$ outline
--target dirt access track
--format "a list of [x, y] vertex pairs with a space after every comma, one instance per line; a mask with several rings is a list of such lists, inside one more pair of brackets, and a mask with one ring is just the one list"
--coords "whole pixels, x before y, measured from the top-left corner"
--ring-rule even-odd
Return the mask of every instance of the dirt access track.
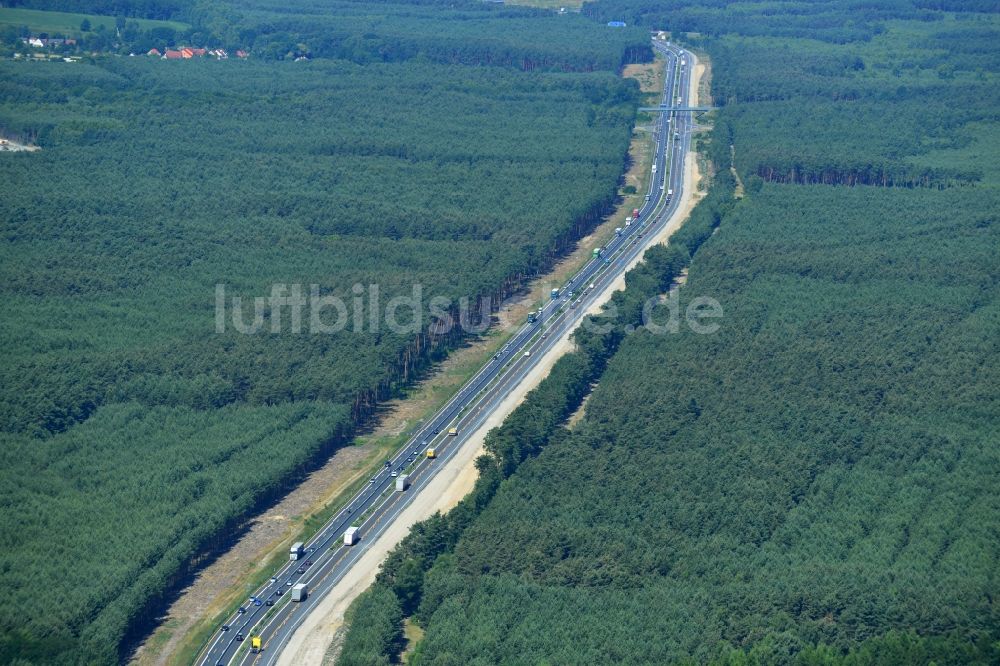
[[[506, 398], [485, 423], [474, 433], [401, 514], [373, 543], [344, 577], [311, 611], [284, 648], [277, 662], [278, 666], [321, 666], [334, 639], [344, 628], [344, 615], [351, 602], [373, 582], [381, 564], [391, 549], [405, 537], [413, 525], [439, 511], [444, 512], [455, 506], [473, 487], [477, 474], [473, 461], [481, 454], [485, 433], [501, 424], [504, 418], [523, 401], [525, 395], [542, 381], [558, 359], [573, 348], [568, 332], [540, 360], [538, 364]], [[685, 160], [686, 168], [684, 190], [679, 207], [667, 224], [650, 240], [650, 246], [665, 243], [687, 218], [701, 195], [697, 190], [700, 178], [695, 152], [690, 150]], [[596, 313], [613, 292], [624, 288], [624, 270], [621, 276], [605, 289], [587, 313]], [[691, 99], [697, 99], [700, 80], [706, 68], [692, 56], [694, 66], [690, 92]], [[628, 265], [626, 271], [640, 261], [640, 256]]]

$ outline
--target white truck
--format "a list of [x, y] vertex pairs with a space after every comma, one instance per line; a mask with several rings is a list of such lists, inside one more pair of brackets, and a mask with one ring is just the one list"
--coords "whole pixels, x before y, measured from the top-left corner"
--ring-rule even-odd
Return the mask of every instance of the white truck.
[[299, 583], [293, 586], [291, 600], [293, 602], [302, 602], [307, 599], [308, 593], [307, 585], [304, 583]]
[[360, 540], [360, 531], [359, 527], [351, 526], [344, 532], [343, 539], [344, 545], [351, 546], [355, 545]]

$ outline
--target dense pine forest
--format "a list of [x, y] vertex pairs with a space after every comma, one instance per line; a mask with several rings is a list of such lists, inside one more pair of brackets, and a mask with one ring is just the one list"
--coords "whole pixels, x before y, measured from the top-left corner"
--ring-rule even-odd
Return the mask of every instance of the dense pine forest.
[[[716, 297], [726, 313], [716, 334], [616, 334], [634, 321], [637, 305], [620, 307], [615, 330], [601, 338], [581, 332], [577, 351], [489, 438], [476, 490], [454, 511], [418, 525], [386, 562], [375, 586], [353, 606], [341, 664], [391, 664], [404, 648], [403, 619], [425, 630], [407, 664], [992, 664], [1000, 661], [997, 609], [1000, 538], [999, 365], [1000, 310], [997, 50], [1000, 22], [996, 2], [773, 2], [762, 15], [759, 2], [604, 0], [584, 6], [589, 16], [666, 29], [711, 57], [714, 128], [700, 143], [716, 174], [709, 194], [665, 251], [654, 254], [618, 296], [619, 306], [663, 292], [678, 268], [690, 262], [688, 281], [680, 290], [681, 308], [699, 296]], [[582, 419], [569, 430], [562, 424], [596, 380]]]
[[[0, 136], [40, 145], [40, 151], [0, 156], [1, 288], [8, 308], [0, 326], [4, 355], [0, 370], [0, 464], [2, 472], [0, 663], [117, 663], [154, 619], [195, 559], [226, 544], [240, 525], [342, 444], [375, 407], [455, 345], [460, 330], [412, 333], [352, 325], [339, 333], [291, 333], [288, 311], [267, 314], [262, 333], [244, 336], [230, 322], [217, 334], [217, 285], [248, 303], [270, 294], [272, 284], [299, 284], [351, 302], [354, 285], [378, 285], [383, 303], [420, 285], [425, 297], [495, 304], [567, 250], [613, 205], [639, 97], [637, 87], [617, 76], [623, 61], [649, 55], [643, 32], [610, 30], [587, 19], [470, 4], [178, 2], [94, 2], [90, 12], [183, 21], [205, 39], [234, 40], [252, 51], [249, 59], [169, 61], [101, 55], [73, 63], [0, 60]], [[18, 6], [89, 11], [85, 4], [35, 1]], [[287, 58], [287, 41], [311, 60]]]

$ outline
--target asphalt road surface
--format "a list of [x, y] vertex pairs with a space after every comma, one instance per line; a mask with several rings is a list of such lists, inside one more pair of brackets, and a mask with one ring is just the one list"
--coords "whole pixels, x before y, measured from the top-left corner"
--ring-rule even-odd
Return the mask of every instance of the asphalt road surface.
[[[629, 262], [645, 250], [657, 230], [674, 214], [680, 201], [684, 177], [684, 158], [690, 147], [692, 122], [690, 113], [662, 112], [655, 123], [655, 171], [638, 220], [626, 227], [580, 270], [541, 311], [537, 321], [526, 325], [401, 449], [396, 452], [381, 471], [306, 545], [306, 552], [299, 560], [287, 562], [219, 628], [197, 658], [197, 665], [234, 664], [273, 665], [288, 639], [317, 600], [338, 582], [362, 554], [367, 541], [372, 541], [390, 524], [488, 416], [566, 331], [576, 327], [591, 304], [610, 282], [619, 277]], [[654, 48], [666, 57], [666, 83], [662, 103], [669, 106], [686, 106], [692, 102], [688, 98], [693, 58], [677, 46], [654, 42]], [[306, 583], [308, 595], [304, 602], [291, 602], [292, 585]], [[344, 545], [344, 531], [351, 526], [359, 527], [360, 541], [352, 546]], [[406, 475], [411, 485], [403, 492], [396, 491], [396, 475]], [[261, 638], [262, 651], [251, 651], [251, 637]], [[427, 448], [434, 448], [438, 457], [431, 459], [426, 456]], [[448, 435], [450, 428], [456, 428], [458, 435]]]

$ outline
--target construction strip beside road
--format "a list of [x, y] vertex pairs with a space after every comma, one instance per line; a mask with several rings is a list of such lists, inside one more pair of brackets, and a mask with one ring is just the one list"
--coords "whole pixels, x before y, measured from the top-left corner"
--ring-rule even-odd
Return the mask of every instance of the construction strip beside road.
[[[320, 666], [337, 632], [343, 628], [344, 614], [352, 601], [370, 586], [387, 554], [405, 537], [413, 525], [439, 511], [446, 512], [471, 490], [476, 478], [475, 460], [481, 452], [486, 433], [499, 425], [523, 400], [525, 395], [542, 381], [559, 358], [573, 348], [568, 331], [539, 359], [537, 364], [479, 427], [470, 436], [414, 500], [372, 541], [347, 574], [316, 604], [285, 646], [277, 662], [281, 666]], [[693, 151], [689, 151], [685, 160], [685, 183], [680, 204], [666, 224], [660, 227], [646, 247], [663, 243], [682, 225], [697, 201], [697, 161]], [[624, 270], [618, 278], [605, 287], [587, 313], [597, 313], [613, 292], [624, 287]], [[694, 61], [690, 84], [690, 99], [696, 100], [699, 82], [703, 68]], [[629, 269], [641, 260], [641, 255], [627, 263]]]

